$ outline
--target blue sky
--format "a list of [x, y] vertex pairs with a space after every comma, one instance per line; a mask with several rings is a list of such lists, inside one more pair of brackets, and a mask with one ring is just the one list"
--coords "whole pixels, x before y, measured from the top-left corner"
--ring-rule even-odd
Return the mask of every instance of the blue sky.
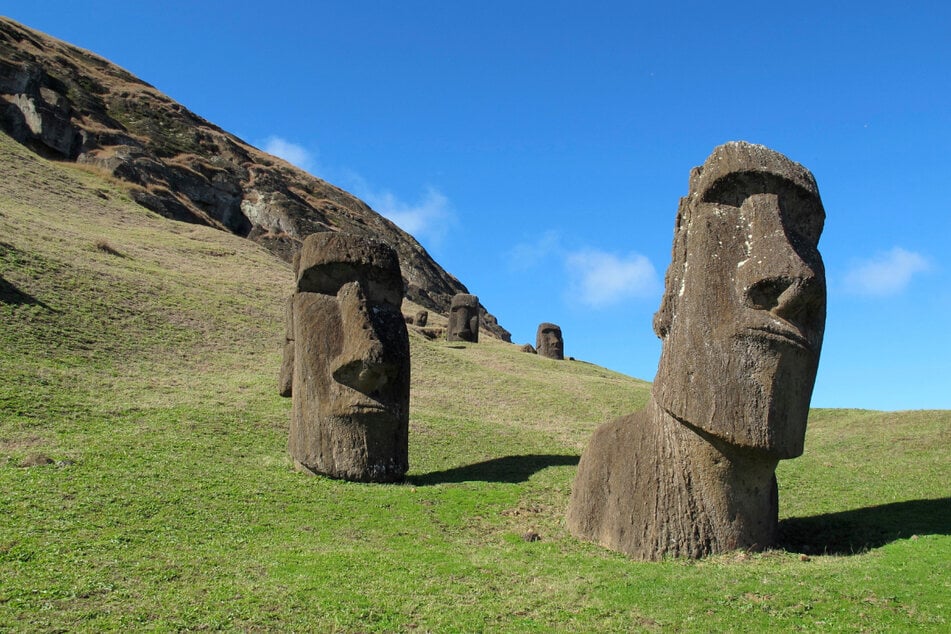
[[951, 3], [937, 2], [600, 2], [287, 2], [81, 2], [0, 2], [0, 14], [95, 52], [122, 66], [194, 111], [248, 141], [350, 191], [415, 235], [441, 265], [465, 283], [520, 343], [534, 341], [536, 326], [545, 320], [562, 325], [566, 354], [651, 381], [661, 348], [651, 329], [669, 259], [678, 198], [686, 193], [688, 174], [720, 143], [738, 139], [766, 145], [809, 167], [816, 177], [828, 217], [820, 246], [827, 268], [829, 295], [826, 334], [813, 406], [885, 409], [951, 408], [951, 255]]

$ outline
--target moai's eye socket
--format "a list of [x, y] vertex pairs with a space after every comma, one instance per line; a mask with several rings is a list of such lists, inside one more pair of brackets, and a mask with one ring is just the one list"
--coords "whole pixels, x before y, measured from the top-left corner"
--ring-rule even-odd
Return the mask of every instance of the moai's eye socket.
[[803, 243], [812, 247], [817, 246], [824, 224], [825, 214], [821, 201], [818, 196], [793, 182], [771, 173], [746, 171], [748, 172], [733, 172], [717, 180], [703, 194], [701, 201], [718, 205], [727, 205], [733, 207], [741, 207], [746, 199], [755, 194], [773, 194], [777, 196], [781, 221], [788, 237], [795, 243]]

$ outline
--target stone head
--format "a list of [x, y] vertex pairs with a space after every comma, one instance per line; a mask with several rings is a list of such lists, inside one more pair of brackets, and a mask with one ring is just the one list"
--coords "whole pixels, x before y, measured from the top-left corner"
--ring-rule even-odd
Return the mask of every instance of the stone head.
[[672, 260], [667, 272], [662, 304], [654, 319], [654, 330], [664, 343], [652, 397], [668, 413], [685, 424], [735, 446], [767, 452], [777, 458], [792, 458], [802, 453], [806, 422], [824, 331], [826, 296], [824, 268], [817, 246], [826, 216], [813, 175], [802, 166], [765, 147], [734, 141], [716, 148], [703, 165], [691, 171], [688, 195], [681, 200], [676, 221]]
[[421, 310], [416, 313], [415, 318], [415, 325], [421, 327], [425, 327], [428, 323], [428, 319], [429, 313], [425, 310]]
[[545, 322], [539, 325], [537, 330], [536, 341], [537, 354], [541, 356], [553, 359], [560, 360], [564, 360], [564, 345], [561, 328], [554, 324]]
[[390, 247], [373, 239], [336, 232], [320, 232], [307, 237], [301, 249], [293, 311], [296, 349], [294, 392], [308, 389], [304, 404], [316, 418], [347, 418], [357, 421], [374, 421], [408, 417], [409, 367], [410, 363], [406, 328], [400, 309], [404, 290], [397, 255]]
[[477, 343], [479, 334], [479, 301], [477, 296], [469, 294], [457, 294], [452, 299], [448, 323], [447, 336], [447, 341], [464, 341]]

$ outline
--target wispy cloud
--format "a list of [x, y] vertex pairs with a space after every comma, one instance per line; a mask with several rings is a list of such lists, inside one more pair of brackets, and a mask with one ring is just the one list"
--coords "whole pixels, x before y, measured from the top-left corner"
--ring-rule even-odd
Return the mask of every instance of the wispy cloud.
[[517, 271], [522, 271], [530, 269], [539, 264], [550, 256], [563, 253], [560, 236], [556, 231], [550, 230], [542, 234], [536, 242], [525, 242], [518, 244], [509, 251], [507, 255], [510, 268]]
[[895, 295], [905, 290], [914, 275], [929, 270], [930, 264], [924, 256], [895, 246], [889, 251], [881, 253], [870, 259], [855, 263], [847, 272], [844, 278], [846, 289], [853, 294], [877, 297]]
[[419, 240], [439, 244], [445, 239], [451, 224], [456, 220], [448, 198], [435, 188], [427, 187], [420, 198], [414, 203], [408, 203], [400, 199], [390, 191], [372, 191], [363, 182], [356, 194], [364, 200], [376, 211]]
[[380, 190], [373, 187], [360, 174], [348, 169], [335, 169], [318, 165], [316, 155], [305, 147], [273, 134], [258, 144], [261, 149], [313, 174], [318, 169], [331, 173], [322, 176], [343, 185], [379, 213], [419, 240], [438, 244], [443, 241], [455, 219], [449, 199], [434, 187], [427, 187], [416, 203], [407, 203], [388, 190]]
[[653, 297], [660, 289], [657, 273], [650, 261], [644, 256], [633, 252], [621, 255], [589, 247], [571, 250], [565, 248], [558, 231], [550, 230], [539, 235], [537, 240], [521, 242], [507, 252], [508, 266], [514, 271], [522, 272], [542, 265], [551, 266], [553, 261], [560, 261], [566, 273], [565, 299], [569, 303], [596, 309], [606, 308], [630, 299]]
[[263, 151], [281, 158], [298, 167], [304, 170], [312, 173], [316, 166], [316, 160], [312, 152], [301, 145], [292, 142], [278, 136], [269, 136], [260, 144]]
[[622, 256], [593, 249], [587, 249], [566, 254], [565, 265], [569, 282], [568, 289], [571, 297], [588, 307], [597, 309], [614, 305], [628, 299], [651, 297], [659, 290], [659, 283], [657, 274], [652, 264], [645, 256], [635, 253]]

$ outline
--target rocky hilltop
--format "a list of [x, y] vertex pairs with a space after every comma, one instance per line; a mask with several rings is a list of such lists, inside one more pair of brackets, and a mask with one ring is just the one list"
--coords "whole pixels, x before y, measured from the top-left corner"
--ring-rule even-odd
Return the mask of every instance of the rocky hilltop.
[[[154, 212], [181, 221], [205, 224], [249, 238], [290, 262], [305, 236], [318, 231], [340, 231], [377, 237], [398, 251], [407, 298], [437, 313], [448, 314], [452, 295], [470, 291], [457, 279], [440, 267], [416, 240], [353, 195], [257, 149], [193, 113], [143, 81], [101, 57], [0, 17], [0, 128], [16, 140], [48, 158], [86, 163], [124, 183], [135, 201]], [[482, 306], [482, 327], [506, 341], [511, 337]]]

